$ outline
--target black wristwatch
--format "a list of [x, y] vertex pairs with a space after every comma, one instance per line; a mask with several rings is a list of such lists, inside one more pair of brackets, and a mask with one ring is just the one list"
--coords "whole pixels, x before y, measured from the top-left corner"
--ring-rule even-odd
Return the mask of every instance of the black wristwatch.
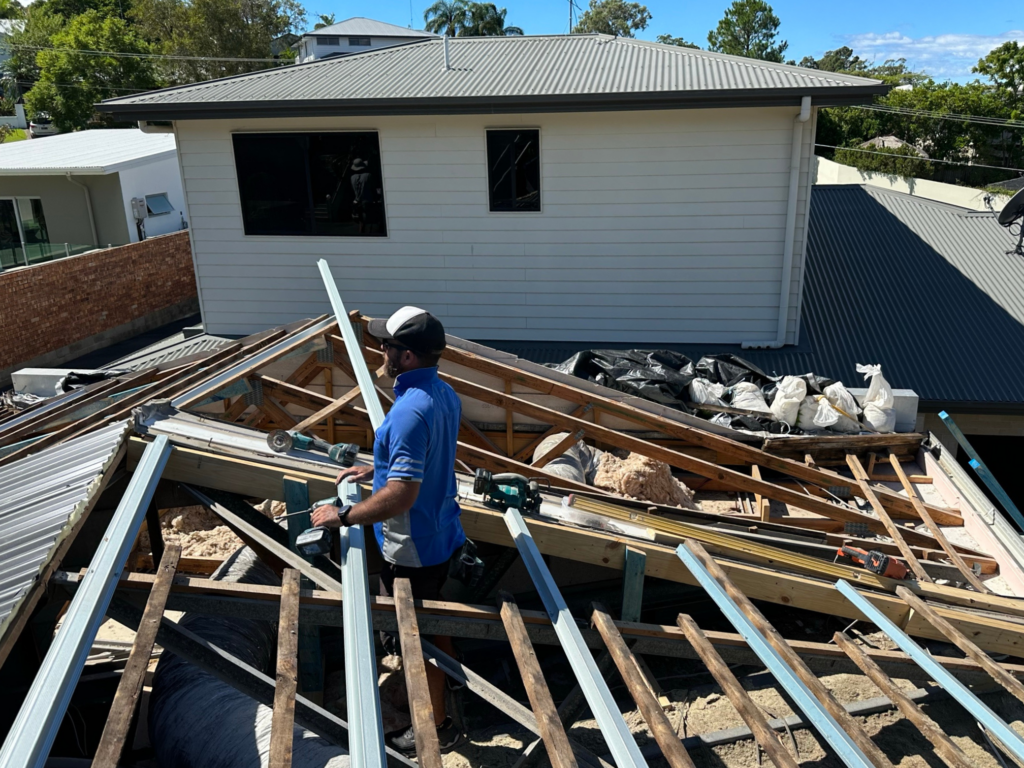
[[354, 505], [347, 504], [339, 507], [338, 514], [338, 518], [342, 526], [347, 527], [351, 525], [348, 521], [348, 517]]

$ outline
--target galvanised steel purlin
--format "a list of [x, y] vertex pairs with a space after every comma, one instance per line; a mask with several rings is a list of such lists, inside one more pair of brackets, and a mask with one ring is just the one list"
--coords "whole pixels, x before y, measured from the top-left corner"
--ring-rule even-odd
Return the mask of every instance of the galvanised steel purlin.
[[213, 395], [239, 377], [239, 371], [255, 370], [261, 366], [264, 361], [270, 361], [278, 355], [282, 347], [299, 344], [301, 340], [313, 341], [327, 331], [334, 323], [333, 319], [327, 318], [294, 335], [287, 335], [278, 342], [267, 347], [254, 355], [245, 358], [208, 381], [202, 383], [183, 393], [179, 394], [170, 401], [175, 408], [180, 408], [200, 394]]
[[613, 758], [618, 768], [629, 768], [647, 765], [584, 640], [519, 511], [511, 507], [504, 514], [504, 519], [536, 588], [586, 699], [592, 710]]
[[836, 581], [836, 587], [866, 618], [889, 636], [901, 649], [969, 712], [1002, 746], [1005, 750], [1019, 761], [1024, 762], [1024, 740], [973, 693], [952, 675], [925, 650], [845, 581]]
[[0, 753], [0, 765], [4, 768], [40, 768], [44, 765], [110, 601], [170, 454], [170, 445], [167, 436], [160, 436], [147, 446], [89, 566], [88, 571], [34, 680]]
[[735, 603], [724, 589], [699, 560], [681, 543], [676, 550], [677, 555], [758, 657], [762, 661], [821, 736], [831, 745], [845, 765], [855, 768], [872, 768], [872, 763], [847, 733], [817, 699]]
[[[386, 760], [382, 716], [380, 706], [372, 622], [369, 605], [369, 588], [363, 527], [351, 526], [340, 529], [346, 685], [348, 693], [346, 700], [354, 704], [348, 708], [349, 726], [349, 746], [354, 765], [364, 768], [383, 768]], [[381, 426], [385, 417], [373, 382], [345, 307], [326, 261], [320, 260], [318, 265], [325, 284], [361, 395], [374, 430]], [[342, 504], [355, 504], [361, 500], [361, 491], [356, 483], [346, 480], [337, 485]]]

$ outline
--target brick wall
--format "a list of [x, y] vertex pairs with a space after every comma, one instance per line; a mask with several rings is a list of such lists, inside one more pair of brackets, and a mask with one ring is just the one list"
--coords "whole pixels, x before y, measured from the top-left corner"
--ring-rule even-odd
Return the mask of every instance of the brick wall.
[[187, 230], [132, 244], [0, 273], [0, 385], [9, 380], [9, 372], [28, 365], [57, 366], [62, 362], [197, 311], [198, 298]]

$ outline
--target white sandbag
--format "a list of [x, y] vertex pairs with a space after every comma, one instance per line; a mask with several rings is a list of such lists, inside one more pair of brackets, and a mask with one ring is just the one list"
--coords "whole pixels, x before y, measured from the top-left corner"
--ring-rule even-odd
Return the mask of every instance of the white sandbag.
[[724, 385], [701, 378], [694, 378], [689, 385], [689, 392], [692, 401], [697, 404], [707, 404], [724, 406], [725, 402], [722, 398], [725, 392]]
[[891, 387], [882, 374], [881, 365], [865, 365], [857, 364], [856, 368], [858, 372], [864, 374], [864, 379], [870, 382], [867, 394], [864, 401], [864, 422], [879, 432], [894, 432], [896, 419], [894, 394]]
[[784, 422], [793, 427], [797, 422], [801, 403], [807, 395], [807, 386], [805, 380], [791, 376], [786, 376], [780, 381], [774, 400], [769, 408], [776, 421]]
[[861, 413], [861, 409], [852, 395], [841, 382], [837, 382], [824, 388], [824, 393], [830, 405], [835, 409], [837, 418], [829, 427], [835, 431], [846, 433], [856, 433], [861, 431], [861, 427], [856, 417]]
[[[819, 395], [809, 395], [800, 402], [796, 426], [806, 431], [816, 431], [827, 427], [834, 423], [836, 414], [835, 410], [829, 405], [826, 399]], [[820, 405], [819, 400], [824, 402], [824, 408]], [[822, 411], [819, 417], [819, 410]]]
[[731, 387], [731, 406], [768, 415], [771, 415], [771, 409], [768, 407], [761, 389], [755, 384], [751, 382], [741, 382]]

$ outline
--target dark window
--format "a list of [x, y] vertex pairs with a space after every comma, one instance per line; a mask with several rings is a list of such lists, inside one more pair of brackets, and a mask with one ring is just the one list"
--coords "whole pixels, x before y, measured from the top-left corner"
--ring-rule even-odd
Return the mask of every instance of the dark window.
[[233, 142], [245, 233], [251, 235], [382, 236], [387, 235], [378, 137], [376, 132], [336, 132], [332, 133], [299, 133], [233, 134]]
[[318, 38], [318, 44], [322, 46], [336, 47], [340, 46], [340, 38], [335, 36], [330, 36], [328, 37], [322, 37]]
[[148, 215], [153, 216], [165, 215], [170, 213], [174, 210], [165, 192], [160, 194], [146, 195], [145, 198]]
[[491, 211], [540, 211], [539, 130], [488, 130], [487, 135], [487, 146], [489, 177], [489, 198]]
[[367, 37], [349, 37], [348, 39], [350, 47], [365, 47], [371, 45], [371, 38]]

